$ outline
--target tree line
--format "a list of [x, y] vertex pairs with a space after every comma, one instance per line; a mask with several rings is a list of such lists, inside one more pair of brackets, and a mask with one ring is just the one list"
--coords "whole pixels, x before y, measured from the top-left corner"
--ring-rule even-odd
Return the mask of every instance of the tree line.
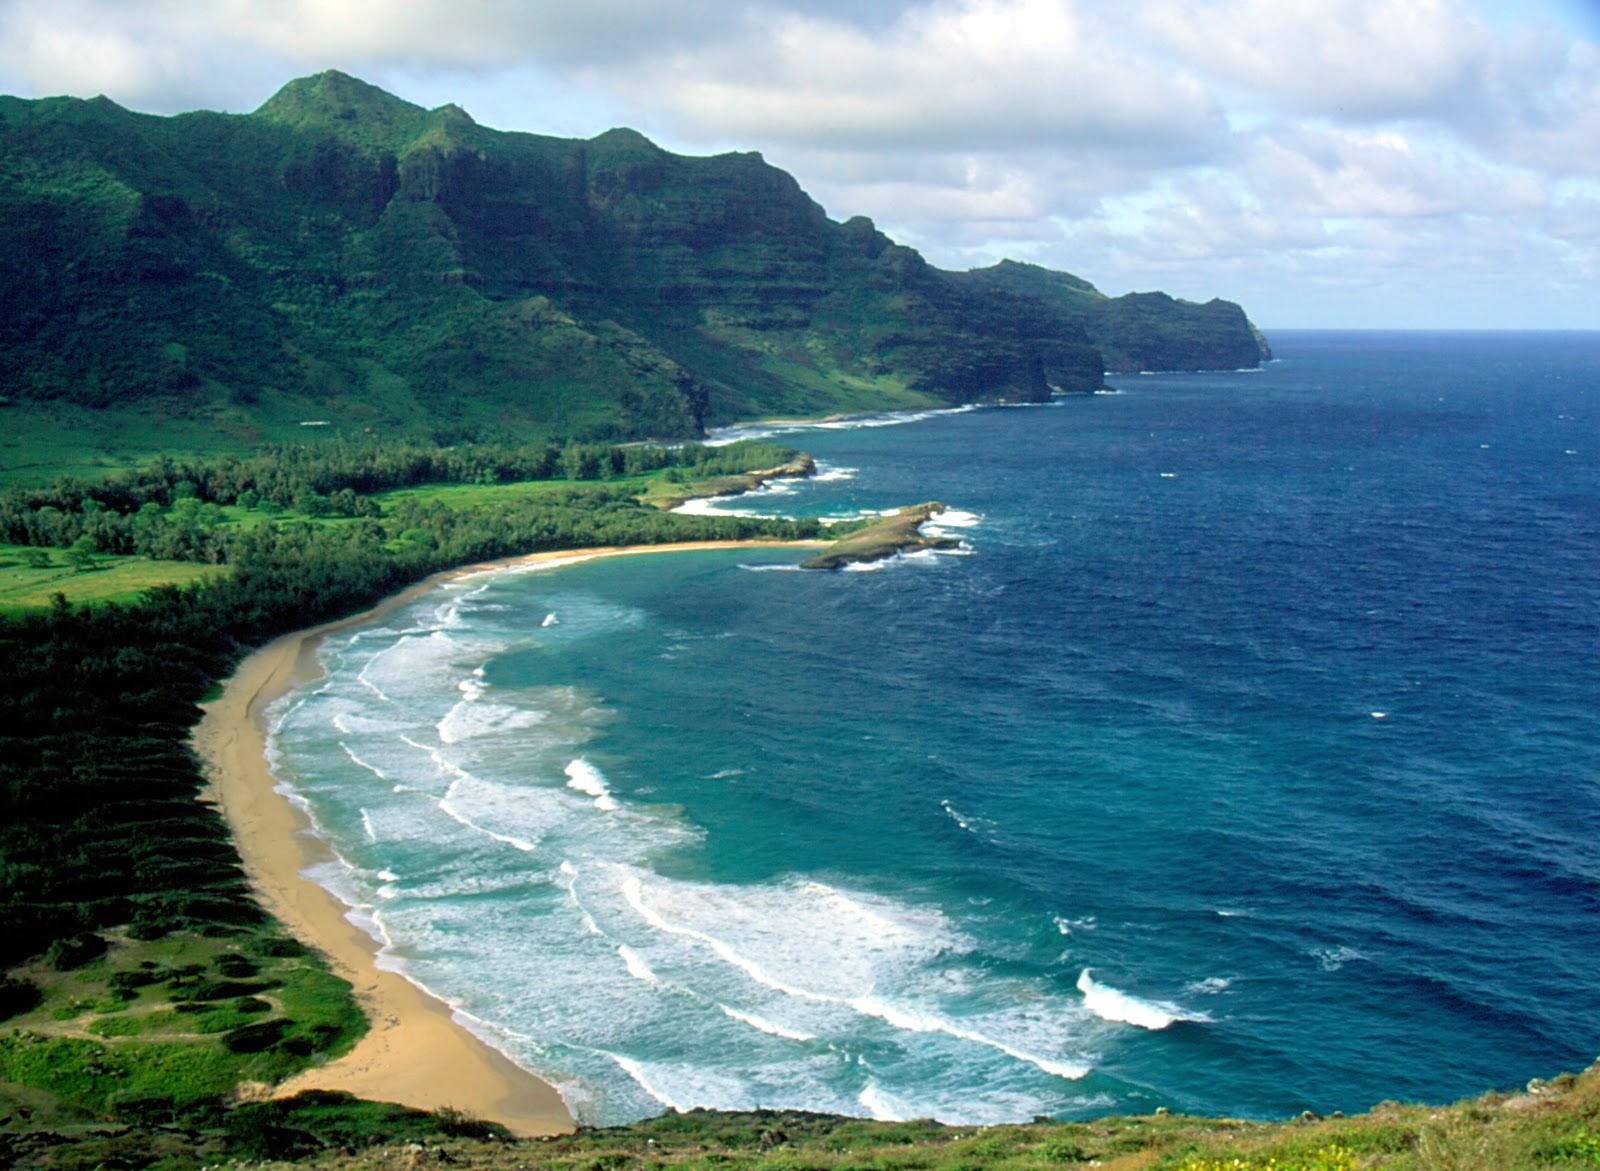
[[[542, 480], [605, 482], [664, 470], [678, 480], [704, 479], [783, 465], [798, 454], [782, 446], [748, 441], [720, 447], [583, 444], [551, 445], [470, 444], [447, 448], [341, 439], [317, 446], [278, 447], [250, 457], [224, 457], [208, 462], [162, 457], [148, 466], [91, 483], [67, 476], [43, 487], [12, 487], [0, 492], [0, 541], [27, 546], [79, 547], [98, 552], [210, 563], [233, 562], [241, 534], [226, 524], [225, 506], [238, 506], [274, 517], [290, 508], [303, 516], [377, 519], [384, 511], [372, 494], [433, 483], [490, 484]], [[446, 520], [405, 500], [401, 505], [397, 531], [426, 529], [437, 547]]]

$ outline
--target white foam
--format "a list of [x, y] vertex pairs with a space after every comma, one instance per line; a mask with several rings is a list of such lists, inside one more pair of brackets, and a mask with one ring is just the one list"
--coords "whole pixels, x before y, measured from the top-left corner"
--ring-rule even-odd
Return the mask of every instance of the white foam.
[[369, 843], [376, 843], [378, 838], [373, 825], [369, 811], [363, 807], [360, 811], [360, 816], [363, 829]]
[[828, 465], [824, 463], [818, 463], [816, 472], [811, 478], [816, 482], [833, 482], [846, 481], [854, 478], [858, 472], [859, 468]]
[[920, 1033], [940, 1033], [999, 1051], [1016, 1060], [1033, 1065], [1043, 1071], [1068, 1080], [1077, 1080], [1087, 1075], [1091, 1067], [1086, 1064], [1043, 1057], [1019, 1048], [1002, 1040], [965, 1027], [945, 1018], [905, 1006], [892, 1004], [871, 995], [850, 1001], [850, 1006], [864, 1015], [876, 1017], [898, 1029]]
[[480, 737], [498, 735], [535, 726], [547, 720], [547, 713], [517, 708], [506, 704], [484, 703], [471, 695], [454, 705], [436, 725], [436, 731], [441, 743], [449, 745]]
[[737, 425], [713, 430], [702, 443], [706, 446], [720, 446], [746, 439], [761, 439], [777, 435], [816, 430], [848, 430], [900, 425], [942, 416], [955, 415], [981, 409], [979, 404], [967, 404], [960, 407], [865, 414], [820, 420], [776, 420], [763, 423]]
[[953, 807], [948, 800], [941, 800], [940, 804], [945, 813], [959, 828], [983, 839], [993, 834], [995, 823], [986, 818], [962, 813]]
[[895, 1122], [908, 1120], [912, 1115], [907, 1106], [884, 1092], [875, 1081], [869, 1081], [859, 1093], [857, 1099], [860, 1105], [865, 1108], [873, 1119], [886, 1122]]
[[541, 628], [547, 628], [558, 624], [559, 619], [555, 613], [547, 613], [541, 624]]
[[718, 1004], [719, 1009], [730, 1018], [745, 1024], [759, 1031], [775, 1036], [799, 1042], [815, 1041], [815, 1035], [778, 1024], [755, 1014], [741, 1011], [724, 1004]]
[[1185, 985], [1184, 991], [1191, 994], [1208, 995], [1218, 994], [1228, 989], [1233, 982], [1231, 978], [1215, 977], [1210, 977]]
[[[450, 818], [469, 830], [505, 844], [523, 852], [534, 852], [537, 848], [537, 843], [512, 835], [500, 833], [477, 822], [465, 814], [451, 801], [457, 793], [461, 780], [451, 784], [445, 795], [437, 800], [437, 807]], [[462, 774], [468, 779], [472, 779], [469, 774]]]
[[689, 1108], [667, 1096], [664, 1091], [652, 1084], [642, 1063], [622, 1055], [613, 1053], [605, 1053], [649, 1096], [669, 1109], [680, 1112]]
[[1162, 1030], [1179, 1021], [1204, 1021], [1210, 1019], [1203, 1014], [1190, 1013], [1171, 1003], [1145, 1000], [1094, 980], [1090, 969], [1084, 968], [1077, 981], [1077, 988], [1083, 993], [1085, 1005], [1097, 1016], [1108, 1021], [1128, 1024], [1151, 1030]]
[[730, 516], [748, 518], [777, 519], [775, 514], [763, 513], [749, 509], [728, 506], [720, 502], [729, 498], [707, 498], [703, 497], [689, 500], [675, 507], [671, 511], [678, 514], [700, 516]]
[[585, 759], [580, 757], [569, 762], [564, 771], [568, 779], [567, 784], [569, 788], [593, 797], [597, 808], [607, 811], [613, 811], [619, 808], [619, 804], [611, 794], [604, 775]]
[[622, 891], [624, 897], [644, 921], [659, 931], [695, 940], [709, 947], [719, 958], [742, 971], [757, 983], [790, 996], [815, 1001], [832, 1001], [836, 998], [812, 992], [787, 983], [772, 974], [755, 961], [742, 955], [724, 941], [693, 928], [669, 922], [645, 903], [641, 880], [635, 875], [630, 875], [623, 880]]
[[660, 982], [655, 973], [641, 957], [630, 947], [625, 944], [619, 944], [617, 950], [619, 955], [622, 959], [630, 975], [639, 980], [649, 984], [656, 985]]
[[1063, 916], [1052, 916], [1052, 920], [1055, 924], [1060, 934], [1064, 936], [1069, 936], [1075, 931], [1093, 931], [1097, 926], [1097, 920], [1095, 916], [1091, 915], [1074, 919], [1070, 919]]
[[931, 516], [928, 521], [945, 528], [968, 528], [975, 527], [981, 523], [983, 519], [982, 515], [968, 511], [957, 509], [948, 508]]
[[382, 770], [359, 757], [345, 742], [341, 741], [338, 746], [353, 763], [371, 773], [381, 780], [391, 779]]
[[1345, 946], [1312, 949], [1309, 954], [1317, 961], [1324, 972], [1338, 971], [1349, 962], [1368, 959], [1365, 954], [1354, 948]]

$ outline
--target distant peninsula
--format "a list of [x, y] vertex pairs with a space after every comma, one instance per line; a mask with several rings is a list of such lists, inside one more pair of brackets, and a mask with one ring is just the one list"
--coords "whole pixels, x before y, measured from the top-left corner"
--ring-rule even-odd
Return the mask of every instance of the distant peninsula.
[[697, 158], [671, 154], [629, 129], [573, 140], [485, 129], [454, 104], [429, 111], [339, 72], [293, 80], [252, 114], [138, 115], [105, 98], [0, 99], [0, 398], [14, 443], [28, 438], [32, 419], [68, 420], [86, 445], [119, 443], [125, 451], [232, 449], [330, 434], [425, 437], [440, 442], [513, 434], [599, 440], [698, 436], [708, 426], [754, 417], [1046, 399], [1054, 392], [1096, 390], [1107, 370], [1234, 368], [1258, 363], [1267, 347], [1238, 305], [1141, 294], [1109, 298], [1078, 277], [1012, 261], [968, 273], [943, 272], [860, 217], [833, 222], [788, 174], [748, 152]]

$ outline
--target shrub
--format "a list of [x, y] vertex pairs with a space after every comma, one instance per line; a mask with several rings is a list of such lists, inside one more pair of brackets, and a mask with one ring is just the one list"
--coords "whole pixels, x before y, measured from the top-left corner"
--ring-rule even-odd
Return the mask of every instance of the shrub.
[[58, 939], [51, 943], [45, 954], [46, 962], [56, 971], [64, 971], [78, 968], [105, 954], [109, 943], [101, 936], [88, 932], [84, 932]]
[[43, 998], [41, 990], [29, 981], [5, 977], [0, 979], [0, 1020], [6, 1020], [30, 1011], [39, 1005]]

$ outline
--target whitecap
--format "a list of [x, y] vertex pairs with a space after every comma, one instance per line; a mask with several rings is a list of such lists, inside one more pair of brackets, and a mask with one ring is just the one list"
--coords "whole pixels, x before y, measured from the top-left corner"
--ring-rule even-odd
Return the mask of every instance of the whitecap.
[[940, 512], [934, 514], [929, 518], [930, 522], [942, 527], [951, 528], [968, 528], [977, 526], [983, 521], [983, 515], [959, 509], [948, 508]]
[[1043, 1071], [1068, 1080], [1077, 1080], [1087, 1075], [1091, 1067], [1087, 1064], [1040, 1056], [1019, 1048], [1005, 1041], [968, 1028], [946, 1018], [908, 1006], [892, 1003], [873, 996], [865, 996], [849, 1001], [849, 1006], [864, 1015], [876, 1017], [901, 1030], [920, 1033], [940, 1033], [999, 1051], [1016, 1060], [1031, 1064]]
[[339, 741], [339, 747], [354, 764], [371, 773], [381, 780], [391, 779], [382, 770], [361, 758], [345, 742]]
[[620, 808], [619, 804], [611, 794], [604, 774], [582, 757], [571, 760], [564, 770], [569, 788], [593, 797], [596, 807], [605, 811], [612, 811]]
[[719, 1009], [730, 1018], [745, 1024], [757, 1030], [774, 1036], [799, 1042], [808, 1042], [816, 1039], [814, 1035], [773, 1022], [755, 1014], [741, 1011], [724, 1004], [718, 1004]]
[[619, 944], [617, 950], [618, 954], [622, 959], [628, 972], [636, 979], [654, 985], [659, 984], [659, 978], [639, 954], [626, 944]]
[[449, 745], [475, 738], [501, 734], [535, 726], [547, 720], [547, 714], [541, 711], [521, 709], [503, 704], [483, 703], [470, 696], [455, 704], [436, 725], [436, 732], [441, 743]]
[[602, 1054], [614, 1061], [649, 1096], [671, 1110], [681, 1112], [692, 1107], [687, 1106], [672, 1099], [660, 1088], [653, 1084], [643, 1064], [631, 1058], [618, 1054], [606, 1052]]
[[833, 482], [846, 481], [854, 478], [858, 472], [859, 468], [829, 465], [824, 463], [818, 463], [816, 473], [810, 478], [816, 482]]
[[1091, 1012], [1107, 1021], [1124, 1023], [1151, 1030], [1162, 1030], [1179, 1021], [1205, 1021], [1210, 1019], [1203, 1014], [1190, 1013], [1171, 1003], [1145, 1000], [1094, 980], [1089, 969], [1084, 968], [1077, 981], [1077, 987], [1084, 996], [1084, 1002]]
[[1368, 959], [1365, 954], [1354, 948], [1346, 946], [1314, 948], [1308, 954], [1317, 961], [1324, 972], [1338, 971], [1349, 962]]
[[961, 829], [975, 833], [972, 823], [963, 815], [953, 808], [949, 800], [941, 800], [940, 804], [947, 816], [957, 824]]
[[546, 628], [556, 625], [559, 620], [556, 614], [552, 612], [546, 614], [541, 623], [541, 627]]
[[913, 1116], [906, 1105], [883, 1092], [877, 1083], [869, 1080], [856, 1099], [874, 1120], [885, 1122], [893, 1122], [904, 1121]]

